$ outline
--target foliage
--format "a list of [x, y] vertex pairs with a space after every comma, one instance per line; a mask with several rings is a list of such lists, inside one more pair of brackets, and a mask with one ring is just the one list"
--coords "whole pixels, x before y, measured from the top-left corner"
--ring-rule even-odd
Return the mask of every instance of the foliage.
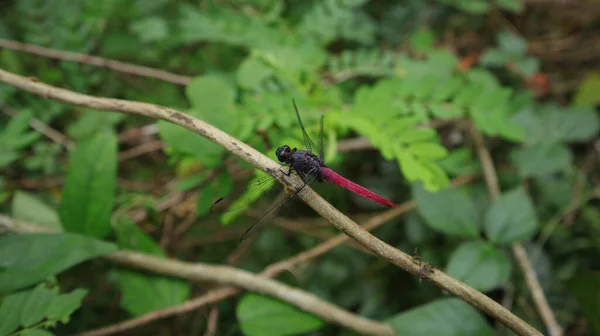
[[[325, 160], [329, 167], [395, 201], [415, 200], [416, 211], [374, 232], [379, 238], [404, 251], [418, 250], [418, 258], [498, 300], [514, 294], [513, 313], [544, 332], [519, 268], [509, 256], [511, 244], [523, 243], [553, 310], [564, 328], [580, 328], [582, 314], [587, 317], [589, 329], [597, 333], [598, 304], [592, 299], [597, 281], [597, 250], [600, 245], [600, 213], [596, 208], [598, 172], [593, 161], [600, 125], [597, 109], [598, 68], [590, 70], [573, 94], [537, 96], [521, 81], [552, 70], [560, 75], [577, 67], [553, 68], [553, 59], [533, 52], [529, 42], [539, 37], [524, 27], [537, 26], [540, 20], [516, 0], [483, 1], [408, 0], [392, 3], [361, 0], [292, 1], [98, 1], [26, 0], [4, 4], [0, 27], [0, 38], [104, 57], [190, 76], [186, 87], [85, 64], [47, 58], [1, 48], [0, 67], [63, 88], [96, 96], [142, 101], [175, 108], [215, 126], [273, 158], [278, 145], [304, 146], [291, 101], [295, 99], [309, 135], [316, 141], [320, 117], [324, 114]], [[179, 305], [196, 293], [209, 291], [215, 284], [194, 283], [91, 261], [122, 248], [159, 257], [224, 264], [226, 260], [256, 273], [269, 264], [301, 253], [335, 232], [332, 228], [313, 225], [302, 206], [286, 209], [281, 215], [295, 220], [281, 225], [299, 232], [285, 235], [281, 228], [269, 228], [257, 236], [252, 249], [238, 260], [236, 241], [256, 216], [250, 208], [261, 208], [274, 199], [266, 195], [277, 183], [266, 183], [257, 194], [225, 204], [236, 212], [216, 213], [208, 211], [216, 198], [242, 189], [265, 175], [226, 153], [224, 149], [190, 131], [167, 122], [64, 104], [0, 84], [0, 139], [0, 213], [54, 233], [0, 235], [0, 317], [0, 335], [75, 334], [132, 317]], [[278, 280], [310, 292], [353, 313], [388, 323], [401, 335], [492, 335], [492, 325], [474, 308], [458, 299], [444, 297], [438, 290], [357, 249], [343, 245], [280, 276]], [[236, 328], [246, 335], [309, 333], [316, 335], [346, 334], [337, 327], [279, 300], [250, 293], [238, 300], [222, 302], [219, 307], [219, 335]], [[482, 173], [482, 165], [467, 128], [482, 132], [498, 173], [503, 196], [492, 202], [482, 178], [458, 188], [449, 188], [450, 178]], [[318, 185], [320, 194], [345, 213], [369, 218], [376, 205], [351, 198], [334, 186]], [[141, 333], [156, 333], [156, 325], [177, 333], [196, 334], [207, 327], [202, 314], [162, 320]], [[66, 135], [76, 146], [68, 149], [42, 134], [40, 123]], [[472, 46], [460, 45], [460, 35], [477, 32], [479, 62], [468, 63]], [[349, 139], [368, 142], [368, 148], [348, 149]], [[160, 140], [162, 152], [143, 152]]]

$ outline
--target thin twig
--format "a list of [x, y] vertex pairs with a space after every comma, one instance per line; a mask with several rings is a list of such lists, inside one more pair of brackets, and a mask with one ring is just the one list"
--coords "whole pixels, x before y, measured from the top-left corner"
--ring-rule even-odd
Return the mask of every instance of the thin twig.
[[[56, 143], [63, 146], [68, 150], [74, 149], [74, 142], [70, 140], [67, 136], [55, 129], [47, 125], [47, 124], [36, 118], [32, 118], [29, 123], [31, 127], [51, 140]], [[5, 114], [14, 117], [18, 112], [13, 108], [6, 104], [0, 103], [0, 105]]]
[[153, 78], [172, 83], [182, 85], [187, 85], [192, 79], [192, 77], [176, 74], [148, 67], [131, 64], [105, 58], [70, 52], [67, 52], [54, 49], [46, 48], [35, 45], [9, 40], [0, 39], [0, 47], [28, 53], [44, 57], [81, 63], [101, 67], [128, 74]]
[[158, 140], [148, 142], [132, 148], [121, 152], [118, 154], [118, 158], [119, 162], [121, 162], [149, 153], [163, 149], [165, 145], [164, 141]]
[[[297, 190], [302, 182], [298, 176], [292, 175], [288, 177], [280, 173], [281, 166], [253, 148], [213, 126], [193, 117], [173, 109], [157, 105], [117, 99], [102, 98], [86, 95], [55, 87], [21, 76], [0, 69], [0, 81], [16, 87], [22, 90], [48, 98], [100, 110], [115, 111], [144, 116], [156, 119], [166, 120], [192, 131], [212, 141], [257, 168], [274, 177], [289, 190]], [[338, 229], [347, 234], [374, 253], [380, 257], [414, 275], [419, 275], [421, 270], [418, 264], [414, 262], [411, 256], [385, 243], [362, 228], [326, 201], [308, 186], [298, 192], [297, 196]], [[536, 329], [487, 296], [462, 282], [449, 276], [438, 269], [434, 269], [428, 276], [428, 280], [436, 285], [486, 313], [507, 326], [520, 335], [541, 335]]]
[[[521, 244], [515, 242], [511, 247], [513, 253], [525, 276], [526, 283], [532, 294], [537, 309], [543, 320], [545, 325], [551, 336], [559, 336], [563, 335], [562, 329], [557, 322], [553, 313], [547, 301], [536, 274], [528, 258], [525, 250]], [[498, 199], [501, 194], [497, 175], [492, 158], [486, 146], [482, 135], [473, 124], [469, 124], [469, 129], [472, 137], [475, 143], [476, 149], [483, 168], [484, 175], [490, 196], [494, 200]]]

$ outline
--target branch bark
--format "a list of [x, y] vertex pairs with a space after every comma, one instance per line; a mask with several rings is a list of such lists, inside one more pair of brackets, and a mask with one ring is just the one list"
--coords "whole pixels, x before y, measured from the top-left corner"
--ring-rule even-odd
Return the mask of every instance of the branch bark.
[[[28, 92], [67, 103], [103, 110], [115, 111], [146, 116], [152, 118], [170, 121], [196, 133], [218, 144], [247, 162], [273, 176], [286, 186], [299, 186], [301, 181], [295, 176], [287, 177], [279, 173], [279, 165], [251, 147], [209, 124], [173, 109], [151, 104], [115, 99], [101, 98], [78, 93], [44, 84], [35, 80], [0, 70], [0, 81], [11, 85]], [[422, 275], [420, 264], [407, 254], [383, 242], [359, 226], [332, 206], [310, 188], [305, 187], [297, 194], [301, 199], [338, 229], [351, 237], [380, 257], [414, 275]], [[432, 269], [428, 274], [427, 279], [436, 285], [486, 313], [502, 323], [519, 335], [541, 335], [541, 333], [505, 308], [482, 293], [436, 269]]]

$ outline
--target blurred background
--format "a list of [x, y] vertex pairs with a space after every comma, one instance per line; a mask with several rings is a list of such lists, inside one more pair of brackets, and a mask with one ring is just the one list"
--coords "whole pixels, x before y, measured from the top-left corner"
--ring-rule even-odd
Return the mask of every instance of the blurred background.
[[[487, 294], [546, 335], [559, 325], [566, 335], [600, 335], [600, 245], [598, 105], [600, 101], [600, 2], [577, 0], [475, 0], [177, 1], [5, 0], [0, 3], [0, 68], [51, 85], [94, 96], [153, 103], [177, 109], [213, 125], [275, 159], [274, 150], [283, 144], [303, 148], [302, 136], [291, 102], [295, 98], [308, 133], [317, 142], [320, 116], [324, 115], [325, 163], [340, 174], [403, 206], [401, 210], [389, 210], [331, 184], [313, 186], [326, 200], [360, 224], [369, 224], [378, 238]], [[282, 194], [279, 183], [236, 213], [208, 212], [212, 202], [224, 195], [237, 195], [259, 172], [219, 146], [179, 126], [139, 116], [75, 106], [36, 96], [0, 82], [0, 215], [59, 231], [72, 232], [117, 243], [119, 247], [187, 261], [227, 265], [256, 273], [326, 242], [341, 233], [299, 200], [289, 205], [264, 229], [240, 243], [244, 231]], [[293, 263], [276, 278], [361, 316], [390, 323], [399, 334], [511, 335], [511, 331], [464, 303], [452, 300], [438, 288], [371, 254], [350, 240], [312, 258]], [[62, 336], [104, 327], [197, 298], [217, 288], [220, 284], [187, 282], [122, 268], [102, 259], [90, 259], [44, 280], [64, 293], [83, 293], [63, 324], [47, 316], [38, 324], [20, 325], [26, 329], [44, 328]], [[355, 332], [327, 322], [269, 297], [243, 293], [179, 314], [143, 324], [119, 334], [194, 335], [351, 335]], [[551, 319], [543, 318], [512, 247], [522, 246], [548, 304]], [[488, 148], [503, 194], [498, 198], [490, 195], [479, 153]], [[19, 249], [0, 249], [0, 259], [18, 254]], [[394, 211], [385, 219], [377, 216], [385, 211]]]

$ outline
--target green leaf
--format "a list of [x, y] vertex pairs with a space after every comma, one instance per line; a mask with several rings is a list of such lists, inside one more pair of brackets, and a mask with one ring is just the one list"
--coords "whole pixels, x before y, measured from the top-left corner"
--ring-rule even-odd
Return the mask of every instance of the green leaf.
[[527, 41], [523, 38], [509, 31], [500, 31], [497, 35], [497, 39], [499, 46], [504, 53], [508, 56], [512, 58], [518, 58], [522, 56], [526, 53], [527, 49]]
[[484, 227], [486, 233], [491, 241], [498, 244], [512, 243], [521, 242], [531, 238], [535, 234], [538, 225], [535, 210], [531, 201], [522, 188], [519, 187], [503, 194], [496, 200], [492, 204], [486, 213]]
[[465, 147], [461, 147], [450, 152], [448, 156], [436, 162], [438, 165], [450, 174], [455, 176], [471, 174], [481, 171], [481, 165], [479, 161], [474, 156], [471, 150]]
[[141, 41], [145, 43], [152, 42], [157, 42], [169, 37], [169, 31], [167, 23], [163, 17], [157, 16], [149, 16], [137, 21], [136, 21], [131, 24], [130, 29], [139, 37]]
[[59, 232], [63, 230], [56, 211], [44, 203], [34, 196], [26, 192], [21, 191], [17, 191], [14, 196], [12, 202], [12, 214], [14, 218], [28, 222], [36, 225], [43, 226], [57, 232]]
[[[162, 276], [150, 275], [140, 272], [125, 270], [119, 270], [117, 273], [118, 282], [122, 292], [121, 302], [121, 306], [131, 314], [137, 316], [156, 310], [183, 303], [189, 297], [190, 291], [190, 287], [185, 281]], [[164, 255], [159, 246], [133, 223], [125, 217], [121, 217], [115, 228], [120, 248], [131, 249], [164, 258]], [[147, 294], [152, 292], [152, 296]]]
[[240, 87], [247, 89], [255, 89], [259, 87], [262, 81], [273, 74], [273, 69], [267, 65], [262, 61], [252, 56], [245, 59], [239, 66], [237, 70], [237, 80]]
[[54, 234], [22, 234], [0, 237], [0, 293], [5, 293], [32, 285], [41, 281], [49, 276], [57, 274], [69, 268], [86, 260], [112, 252], [116, 250], [115, 245], [77, 234], [66, 233]]
[[517, 60], [515, 66], [518, 70], [518, 72], [527, 77], [533, 76], [535, 74], [539, 71], [539, 59], [532, 57], [527, 57]]
[[29, 327], [43, 320], [46, 316], [46, 314], [59, 289], [55, 288], [49, 290], [46, 288], [46, 284], [42, 283], [37, 285], [29, 295], [28, 299], [25, 301], [21, 311], [20, 324], [24, 327]]
[[435, 42], [435, 36], [431, 30], [422, 28], [413, 33], [410, 37], [411, 48], [418, 52], [425, 53], [432, 49]]
[[524, 5], [522, 1], [518, 0], [496, 0], [496, 4], [503, 9], [516, 13], [520, 13], [524, 10]]
[[0, 336], [10, 335], [14, 331], [17, 329], [20, 323], [21, 310], [17, 308], [23, 307], [24, 303], [28, 298], [28, 294], [24, 294], [24, 292], [17, 292], [9, 295], [3, 298], [0, 302], [0, 316], [3, 316], [0, 320]]
[[431, 335], [442, 336], [465, 336], [469, 335], [486, 336], [491, 336], [495, 334], [489, 323], [486, 320], [476, 309], [457, 298], [444, 298], [435, 301], [396, 315], [387, 321], [398, 335], [407, 336], [427, 336]]
[[[239, 115], [234, 107], [235, 92], [234, 87], [220, 76], [212, 75], [195, 77], [186, 88], [186, 95], [192, 106], [188, 114], [204, 121], [234, 136], [246, 120], [243, 115]], [[158, 121], [160, 136], [171, 149], [186, 154], [193, 155], [202, 160], [204, 165], [211, 166], [223, 163], [219, 155], [223, 152], [223, 148], [211, 141], [181, 126], [165, 121]]]
[[105, 237], [111, 230], [111, 215], [115, 197], [117, 166], [117, 142], [114, 133], [102, 132], [80, 143], [75, 150], [69, 157], [70, 167], [65, 180], [59, 213], [62, 224], [66, 231], [82, 233], [99, 238]]
[[600, 92], [600, 72], [593, 72], [587, 74], [580, 84], [575, 94], [574, 100], [574, 104], [578, 106], [585, 106], [589, 107], [596, 106], [600, 104], [600, 95], [597, 93]]
[[415, 143], [408, 146], [408, 150], [410, 151], [415, 155], [421, 157], [432, 159], [439, 159], [445, 157], [448, 153], [445, 147], [435, 143], [429, 142], [422, 142], [418, 143]]
[[81, 117], [76, 121], [70, 124], [67, 129], [67, 133], [72, 137], [80, 140], [88, 138], [100, 133], [109, 132], [114, 132], [114, 126], [125, 118], [126, 114], [121, 113], [101, 111], [93, 109], [85, 109]]
[[214, 204], [216, 195], [228, 195], [231, 191], [232, 183], [231, 178], [231, 174], [225, 173], [224, 174], [220, 174], [216, 181], [200, 189], [197, 202], [197, 215], [200, 216], [207, 214], [210, 209], [210, 207]]
[[505, 64], [506, 64], [507, 60], [506, 56], [501, 52], [501, 50], [494, 48], [490, 48], [492, 49], [487, 49], [482, 56], [480, 60], [481, 64], [485, 66], [501, 66]]
[[517, 166], [520, 176], [525, 177], [541, 176], [560, 171], [568, 171], [571, 167], [573, 156], [569, 148], [561, 143], [538, 143], [514, 149], [510, 154], [511, 161]]
[[600, 282], [600, 271], [587, 271], [585, 272], [579, 272], [569, 281], [567, 285], [570, 291], [578, 302], [581, 309], [586, 317], [593, 334], [600, 334], [600, 319], [597, 318], [600, 316], [600, 288], [598, 285]]
[[307, 334], [322, 327], [325, 323], [316, 317], [297, 308], [291, 305], [272, 298], [252, 293], [247, 293], [239, 302], [237, 306], [236, 315], [241, 329], [245, 335], [252, 336], [271, 336], [286, 335]]
[[53, 320], [61, 321], [63, 323], [68, 323], [71, 315], [80, 307], [83, 299], [88, 292], [86, 289], [78, 288], [69, 293], [61, 294], [55, 297], [52, 302], [47, 312], [47, 318]]
[[427, 191], [417, 183], [413, 187], [413, 197], [416, 201], [419, 213], [424, 217], [426, 223], [435, 230], [455, 236], [466, 237], [477, 237], [479, 233], [479, 217], [474, 203], [466, 194], [454, 189], [446, 189], [433, 193]]
[[480, 241], [473, 241], [461, 244], [451, 255], [447, 267], [446, 272], [455, 278], [462, 281], [480, 291], [485, 292], [498, 287], [505, 283], [509, 278], [511, 271], [511, 263], [507, 256], [492, 245], [486, 242]]

